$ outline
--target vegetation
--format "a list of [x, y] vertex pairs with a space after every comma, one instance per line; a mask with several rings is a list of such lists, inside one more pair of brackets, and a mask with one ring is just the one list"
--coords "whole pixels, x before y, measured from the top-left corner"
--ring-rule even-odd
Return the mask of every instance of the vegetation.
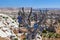
[[43, 30], [42, 33], [47, 33], [47, 31], [45, 30]]
[[6, 18], [8, 18], [7, 16]]
[[60, 34], [55, 33], [51, 32], [47, 32], [49, 33], [42, 33], [43, 38], [44, 37], [51, 38], [60, 38]]
[[5, 18], [4, 16], [3, 18]]
[[25, 40], [26, 40], [26, 38], [22, 39]]
[[13, 21], [12, 23], [14, 23]]
[[56, 38], [60, 38], [60, 34], [56, 34]]
[[18, 38], [13, 39], [16, 40], [18, 40]]
[[4, 17], [3, 15], [3, 18], [8, 19], [8, 17]]
[[12, 18], [14, 20], [17, 18], [14, 18], [16, 17]]
[[60, 20], [57, 21], [60, 23]]

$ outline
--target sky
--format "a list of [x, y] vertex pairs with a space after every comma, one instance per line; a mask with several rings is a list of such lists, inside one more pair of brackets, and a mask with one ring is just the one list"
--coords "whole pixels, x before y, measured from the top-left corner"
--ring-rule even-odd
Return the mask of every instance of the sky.
[[60, 8], [60, 0], [0, 0], [0, 7], [26, 7], [39, 8]]

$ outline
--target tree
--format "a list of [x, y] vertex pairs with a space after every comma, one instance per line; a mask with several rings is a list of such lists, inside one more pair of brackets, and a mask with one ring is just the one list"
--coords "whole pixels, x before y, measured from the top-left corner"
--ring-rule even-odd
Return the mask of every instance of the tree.
[[32, 13], [32, 7], [29, 15], [28, 18], [28, 24], [31, 25], [30, 21], [30, 17]]

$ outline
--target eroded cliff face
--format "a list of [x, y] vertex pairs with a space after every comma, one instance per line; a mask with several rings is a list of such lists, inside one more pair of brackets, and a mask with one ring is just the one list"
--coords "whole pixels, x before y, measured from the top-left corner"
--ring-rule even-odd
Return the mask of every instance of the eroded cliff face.
[[12, 31], [16, 28], [18, 28], [18, 26], [14, 20], [8, 16], [4, 14], [0, 14], [0, 39], [2, 40], [7, 39], [5, 40], [9, 40], [11, 36], [17, 37], [16, 36], [16, 34]]

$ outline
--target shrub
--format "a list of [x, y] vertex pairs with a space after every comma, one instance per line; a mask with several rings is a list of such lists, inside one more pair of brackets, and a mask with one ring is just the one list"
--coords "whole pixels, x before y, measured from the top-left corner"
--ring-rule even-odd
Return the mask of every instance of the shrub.
[[16, 40], [18, 40], [18, 38], [13, 39]]
[[56, 36], [56, 38], [60, 38], [60, 34], [56, 34], [55, 38]]
[[4, 16], [3, 18], [5, 18]]
[[26, 40], [26, 38], [22, 39], [25, 40]]
[[60, 20], [57, 21], [60, 23]]
[[47, 31], [45, 30], [43, 30], [42, 33], [47, 33]]
[[14, 23], [13, 21], [12, 23]]

